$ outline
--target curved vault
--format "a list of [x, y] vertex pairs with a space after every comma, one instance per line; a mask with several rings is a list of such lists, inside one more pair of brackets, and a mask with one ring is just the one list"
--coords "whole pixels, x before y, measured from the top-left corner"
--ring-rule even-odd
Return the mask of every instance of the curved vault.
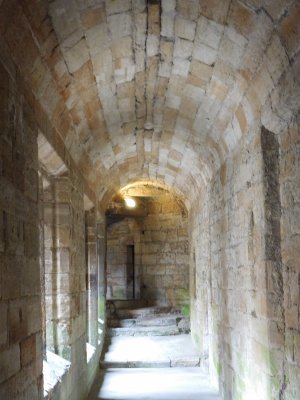
[[189, 206], [189, 199], [184, 196], [180, 191], [171, 187], [167, 185], [163, 182], [154, 181], [150, 180], [145, 180], [141, 181], [137, 181], [126, 185], [113, 194], [110, 198], [106, 197], [106, 201], [101, 201], [101, 209], [106, 210], [111, 206], [113, 202], [123, 202], [124, 198], [128, 197], [139, 198], [154, 198], [168, 193], [181, 205], [182, 209], [186, 211]]
[[[298, 1], [240, 0], [188, 0], [54, 0], [2, 0], [0, 7], [1, 58], [11, 54], [40, 108], [44, 110], [50, 120], [50, 128], [43, 126], [44, 134], [57, 142], [62, 140], [88, 183], [104, 204], [122, 186], [140, 180], [154, 180], [178, 189], [191, 202], [244, 135], [252, 134], [261, 122], [269, 129], [279, 132], [298, 110], [299, 75], [299, 28], [300, 6]], [[10, 75], [16, 77], [19, 72], [11, 66]]]

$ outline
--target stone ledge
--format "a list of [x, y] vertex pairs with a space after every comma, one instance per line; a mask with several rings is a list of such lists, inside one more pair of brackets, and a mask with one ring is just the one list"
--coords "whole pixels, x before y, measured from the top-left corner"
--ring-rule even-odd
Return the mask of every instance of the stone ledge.
[[71, 363], [63, 358], [47, 350], [47, 360], [43, 361], [44, 388], [44, 399], [47, 399], [51, 397], [51, 393], [53, 393], [57, 384], [61, 382], [63, 377], [69, 369], [71, 365]]

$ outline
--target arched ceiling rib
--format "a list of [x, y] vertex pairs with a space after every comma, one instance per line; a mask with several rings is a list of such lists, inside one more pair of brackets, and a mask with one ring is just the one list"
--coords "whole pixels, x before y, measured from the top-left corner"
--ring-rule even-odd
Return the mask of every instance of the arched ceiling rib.
[[0, 25], [2, 58], [10, 54], [87, 180], [101, 199], [108, 198], [114, 191], [130, 182], [146, 179], [157, 180], [175, 187], [189, 197], [192, 183], [196, 194], [235, 147], [240, 139], [258, 124], [262, 115], [264, 124], [278, 131], [298, 108], [298, 97], [294, 94], [299, 91], [300, 3], [296, 0], [98, 0], [2, 0], [0, 4]]

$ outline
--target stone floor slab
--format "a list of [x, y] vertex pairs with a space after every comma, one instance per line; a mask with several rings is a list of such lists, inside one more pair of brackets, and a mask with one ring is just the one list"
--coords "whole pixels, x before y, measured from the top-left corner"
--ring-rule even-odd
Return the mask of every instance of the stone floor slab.
[[176, 368], [158, 369], [154, 368], [140, 369], [131, 368], [127, 369], [118, 368], [106, 370], [102, 378], [103, 382], [99, 381], [99, 386], [94, 388], [93, 395], [92, 393], [88, 400], [221, 400], [216, 390], [210, 385], [208, 376], [202, 372], [199, 368]]
[[199, 358], [199, 352], [192, 341], [190, 334], [182, 334], [175, 336], [164, 336], [130, 337], [122, 336], [116, 337], [112, 337], [107, 353], [105, 354], [104, 361], [109, 362], [133, 362], [142, 361], [149, 362], [154, 361], [156, 362], [169, 360], [173, 362], [177, 360], [185, 360]]

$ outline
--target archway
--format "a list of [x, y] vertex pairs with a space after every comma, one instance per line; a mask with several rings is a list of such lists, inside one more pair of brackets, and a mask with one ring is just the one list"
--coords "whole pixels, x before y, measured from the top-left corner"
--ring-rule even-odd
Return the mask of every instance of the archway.
[[[189, 307], [189, 259], [188, 224], [188, 212], [183, 201], [183, 197], [161, 184], [142, 181], [126, 186], [114, 195], [110, 202], [106, 212], [107, 226], [107, 299], [127, 299], [131, 298], [142, 299], [153, 305], [178, 307], [183, 308], [187, 311]], [[128, 251], [134, 249], [134, 278], [132, 283], [129, 278], [129, 256]], [[131, 208], [125, 204], [128, 199], [134, 200], [135, 205]], [[134, 286], [134, 292], [130, 286]]]

